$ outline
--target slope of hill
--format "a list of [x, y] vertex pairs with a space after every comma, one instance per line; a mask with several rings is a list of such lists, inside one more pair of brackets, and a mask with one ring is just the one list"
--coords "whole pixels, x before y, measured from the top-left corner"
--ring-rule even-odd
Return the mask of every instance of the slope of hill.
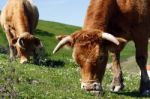
[[[0, 54], [0, 73], [1, 77], [0, 82], [0, 96], [8, 98], [11, 97], [15, 99], [18, 98], [27, 98], [32, 99], [30, 98], [45, 99], [90, 99], [99, 98], [89, 93], [86, 93], [81, 90], [80, 89], [80, 83], [79, 81], [80, 77], [79, 72], [77, 68], [77, 66], [74, 62], [71, 57], [71, 49], [67, 50], [63, 49], [54, 55], [53, 56], [52, 51], [57, 42], [55, 39], [56, 34], [57, 35], [64, 34], [69, 34], [81, 28], [77, 27], [54, 22], [42, 21], [40, 21], [36, 30], [35, 31], [35, 35], [39, 37], [42, 41], [45, 48], [46, 55], [45, 56], [45, 61], [39, 66], [32, 64], [32, 62], [28, 64], [23, 65], [19, 64], [19, 61], [17, 60], [14, 62], [10, 63], [8, 60], [8, 54]], [[118, 94], [112, 93], [109, 90], [109, 86], [112, 78], [111, 71], [109, 70], [108, 69], [105, 75], [103, 84], [105, 92], [104, 97], [103, 95], [102, 99], [113, 98], [123, 98], [121, 99], [130, 98], [138, 98], [139, 94], [137, 91], [138, 89], [139, 82], [139, 78], [137, 73], [133, 75], [131, 74], [126, 74], [126, 72], [124, 72], [125, 80], [125, 84], [126, 86], [123, 92]], [[134, 54], [133, 43], [129, 43], [123, 51], [121, 55], [122, 56], [121, 60], [126, 61], [128, 57], [133, 56]], [[0, 28], [0, 44], [3, 48], [7, 48], [8, 44], [5, 35]]]
[[[42, 41], [46, 51], [49, 56], [51, 56], [51, 53], [57, 42], [57, 40], [55, 40], [55, 36], [58, 35], [65, 34], [69, 34], [73, 32], [78, 29], [80, 28], [76, 26], [66, 25], [61, 23], [53, 22], [43, 21], [39, 21], [39, 23], [36, 30], [35, 30], [34, 34], [42, 40], [40, 41]], [[5, 34], [5, 32], [4, 34], [1, 28], [0, 29], [0, 46], [7, 48], [8, 46], [7, 40]]]
[[[51, 52], [57, 43], [57, 40], [55, 40], [55, 36], [60, 35], [73, 33], [76, 30], [80, 29], [80, 27], [70, 25], [66, 25], [61, 23], [54, 22], [44, 21], [39, 21], [39, 23], [36, 30], [35, 31], [35, 35], [39, 37], [42, 41], [45, 47], [46, 51], [48, 55], [51, 55]], [[134, 53], [133, 45], [134, 47], [133, 43], [129, 43], [131, 44], [128, 44], [124, 50], [121, 55], [122, 55], [122, 61], [123, 61], [130, 56], [134, 54], [133, 51]], [[8, 47], [8, 46], [7, 42], [6, 37], [1, 28], [0, 29], [0, 46], [7, 47]], [[62, 52], [63, 54], [63, 51], [59, 52], [61, 53]], [[67, 51], [69, 51], [68, 49]], [[66, 52], [65, 54], [67, 54]]]

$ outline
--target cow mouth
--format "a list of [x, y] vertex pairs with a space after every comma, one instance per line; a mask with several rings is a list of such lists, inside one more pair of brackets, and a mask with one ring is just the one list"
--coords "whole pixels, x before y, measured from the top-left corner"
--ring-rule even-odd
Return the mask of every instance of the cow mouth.
[[102, 94], [103, 92], [101, 85], [99, 82], [87, 83], [89, 82], [81, 82], [81, 89], [87, 92], [98, 95]]

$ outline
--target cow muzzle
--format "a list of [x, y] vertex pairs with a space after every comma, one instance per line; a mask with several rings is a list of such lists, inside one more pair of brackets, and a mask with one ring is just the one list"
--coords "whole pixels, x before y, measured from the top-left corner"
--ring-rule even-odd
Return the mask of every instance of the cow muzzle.
[[93, 83], [89, 82], [81, 82], [81, 89], [87, 91], [91, 93], [97, 94], [101, 94], [102, 90], [103, 92], [102, 87], [100, 83], [96, 81], [97, 82], [91, 82]]
[[26, 64], [28, 61], [28, 59], [23, 57], [24, 58], [21, 57], [20, 63], [22, 64]]

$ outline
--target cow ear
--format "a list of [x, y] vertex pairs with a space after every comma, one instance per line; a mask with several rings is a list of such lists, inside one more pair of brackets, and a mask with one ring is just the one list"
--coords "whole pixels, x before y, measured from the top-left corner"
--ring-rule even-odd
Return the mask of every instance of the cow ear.
[[34, 40], [34, 45], [37, 47], [43, 47], [43, 45], [40, 40], [39, 38], [35, 37]]

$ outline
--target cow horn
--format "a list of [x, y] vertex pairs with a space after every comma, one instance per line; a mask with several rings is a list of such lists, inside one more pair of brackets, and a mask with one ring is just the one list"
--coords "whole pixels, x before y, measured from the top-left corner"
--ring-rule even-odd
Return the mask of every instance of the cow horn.
[[22, 39], [23, 38], [18, 38], [17, 43], [17, 44], [20, 48], [25, 49], [24, 47], [24, 43]]
[[118, 42], [117, 38], [112, 35], [108, 33], [102, 33], [102, 38], [112, 42], [116, 44], [117, 45], [119, 45], [119, 40]]
[[57, 44], [58, 45], [54, 48], [53, 53], [54, 54], [64, 45], [68, 42], [72, 40], [72, 37], [70, 36], [68, 36], [64, 38]]

